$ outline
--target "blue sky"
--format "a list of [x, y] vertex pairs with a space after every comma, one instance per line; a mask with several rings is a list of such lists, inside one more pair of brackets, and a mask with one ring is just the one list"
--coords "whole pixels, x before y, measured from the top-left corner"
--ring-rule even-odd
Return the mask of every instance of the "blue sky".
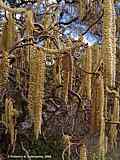
[[[55, 15], [57, 15], [60, 24], [61, 22], [63, 23], [68, 22], [72, 19], [74, 19], [77, 15], [78, 17], [78, 11], [77, 7], [76, 7], [72, 4], [65, 4], [65, 1], [63, 0], [60, 1], [62, 2], [59, 2], [59, 6], [57, 11], [56, 11]], [[89, 26], [83, 23], [80, 22], [82, 21], [78, 18], [77, 20], [68, 25], [61, 25], [62, 30], [63, 28], [63, 33], [65, 37], [69, 37], [75, 40], [77, 40], [81, 34], [85, 32]], [[93, 45], [97, 43], [97, 44], [101, 44], [102, 37], [98, 36], [99, 35], [94, 35], [92, 32], [88, 31], [84, 36], [84, 41], [86, 44], [87, 42], [89, 46]], [[35, 3], [33, 6], [33, 10], [41, 17], [42, 20], [42, 16], [46, 10], [46, 8], [45, 1], [43, 0], [39, 6], [38, 7]], [[117, 2], [115, 5], [116, 11], [118, 16], [120, 13], [120, 2]], [[55, 0], [48, 0], [49, 4], [56, 3], [58, 2]], [[0, 20], [4, 19], [3, 18], [2, 14], [1, 12]], [[61, 15], [62, 12], [62, 17]]]

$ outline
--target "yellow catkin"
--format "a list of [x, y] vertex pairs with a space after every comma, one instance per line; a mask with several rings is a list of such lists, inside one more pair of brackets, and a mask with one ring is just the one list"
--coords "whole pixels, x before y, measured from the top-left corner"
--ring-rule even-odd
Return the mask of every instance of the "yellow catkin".
[[103, 39], [104, 37], [103, 42], [102, 51], [104, 59], [104, 74], [106, 86], [107, 85], [111, 87], [115, 85], [115, 76], [114, 78], [115, 74], [113, 72], [114, 59], [113, 46], [113, 28], [114, 30], [113, 25], [114, 27], [113, 22], [113, 5], [112, 0], [104, 0], [103, 5], [104, 9], [103, 24]]
[[[54, 81], [56, 85], [56, 86], [60, 86], [62, 82], [61, 68], [62, 66], [61, 62], [61, 58], [62, 57], [58, 56], [56, 61], [55, 62], [54, 66], [53, 67], [53, 71]], [[60, 97], [61, 97], [61, 91], [62, 91], [60, 87], [59, 87], [56, 92], [57, 96]]]
[[113, 3], [112, 10], [113, 15], [112, 13], [112, 23], [113, 21], [112, 26], [112, 39], [113, 53], [113, 63], [112, 67], [113, 81], [115, 84], [116, 76], [116, 40], [117, 42], [116, 33], [116, 13], [114, 5], [114, 1]]
[[92, 101], [91, 102], [92, 106], [92, 110], [91, 123], [91, 133], [94, 133], [95, 132], [100, 128], [99, 123], [100, 122], [99, 119], [100, 121], [99, 117], [100, 115], [99, 114], [100, 110], [99, 112], [100, 106], [99, 107], [100, 103], [99, 105], [100, 87], [99, 89], [100, 82], [99, 77], [95, 77], [97, 78], [93, 81], [94, 87], [92, 94]]
[[79, 10], [80, 14], [80, 18], [82, 19], [84, 17], [86, 9], [85, 8], [85, 3], [86, 5], [85, 0], [80, 0], [79, 3], [79, 8], [80, 12]]
[[27, 9], [29, 10], [26, 10], [26, 32], [29, 36], [33, 34], [34, 27], [33, 22], [33, 13], [31, 9]]
[[73, 72], [72, 74], [73, 70], [73, 61], [70, 53], [65, 54], [62, 58], [63, 72], [63, 76], [64, 82], [63, 87], [64, 97], [66, 104], [68, 101], [68, 90], [71, 90], [72, 88], [72, 78]]
[[[73, 70], [74, 62], [71, 50], [69, 52], [69, 85], [68, 86], [69, 90], [72, 90], [73, 82]], [[68, 39], [67, 46], [70, 47], [73, 45], [71, 39]]]
[[101, 160], [104, 160], [105, 156], [105, 126], [104, 111], [104, 82], [102, 74], [100, 74], [99, 79], [99, 109], [100, 123], [100, 130], [99, 145], [99, 153]]
[[69, 78], [69, 72], [64, 71], [63, 74], [64, 84], [63, 88], [64, 94], [64, 99], [67, 104], [68, 100], [68, 92]]
[[[6, 21], [3, 28], [3, 32], [1, 38], [1, 42], [2, 58], [2, 62], [0, 64], [0, 89], [7, 86], [8, 74], [9, 63], [8, 62], [8, 55], [9, 49], [11, 49], [14, 44], [16, 36], [15, 27], [15, 25], [12, 13], [10, 13], [8, 19], [7, 23]], [[4, 120], [11, 137], [11, 144], [13, 145], [15, 141], [15, 123], [16, 111], [13, 107], [13, 104], [11, 99], [10, 98], [6, 98], [5, 101], [5, 114], [1, 117], [3, 117], [3, 121]]]
[[[25, 25], [26, 29], [26, 35], [29, 41], [27, 42], [32, 43], [32, 40], [29, 40], [29, 37], [33, 36], [34, 25], [33, 22], [33, 13], [31, 9], [27, 9], [26, 12], [25, 16], [26, 14], [26, 21]], [[27, 66], [28, 66], [31, 54], [32, 50], [32, 46], [27, 46], [25, 50], [25, 59], [26, 63], [25, 61], [26, 65]]]
[[[92, 89], [91, 84], [91, 76], [93, 75], [86, 73], [85, 72], [85, 77], [83, 81], [84, 81], [83, 86], [83, 95], [89, 99], [90, 101], [91, 97], [91, 87]], [[92, 51], [90, 47], [89, 46], [86, 50], [86, 53], [84, 59], [84, 65], [83, 63], [84, 67], [84, 70], [87, 72], [91, 73], [92, 71]]]
[[8, 19], [8, 20], [9, 21], [5, 22], [2, 36], [1, 45], [2, 49], [8, 52], [8, 51], [14, 44], [16, 36], [16, 32], [14, 31], [16, 31], [15, 26], [15, 24], [12, 13], [10, 13]]
[[80, 146], [80, 160], [87, 160], [87, 151], [86, 146], [87, 145], [83, 144], [81, 145]]
[[[92, 93], [91, 98], [92, 110], [91, 114], [92, 112], [91, 121], [91, 133], [97, 132], [95, 131], [98, 130], [99, 126], [99, 93], [100, 95], [98, 86], [99, 82], [99, 78], [98, 75], [94, 76], [96, 75], [92, 76], [92, 91], [91, 91]], [[98, 70], [101, 66], [100, 65], [101, 55], [101, 51], [99, 46], [97, 45], [96, 45], [91, 48], [92, 52], [92, 72], [94, 72], [94, 73], [98, 71]]]
[[7, 85], [8, 75], [8, 52], [4, 51], [2, 53], [2, 62], [0, 64], [0, 91], [3, 87], [4, 89]]
[[92, 53], [92, 71], [95, 72], [96, 72], [97, 67], [99, 66], [100, 60], [102, 58], [101, 55], [101, 49], [99, 45], [95, 45], [91, 47]]
[[12, 17], [12, 14], [9, 14], [8, 20], [9, 21], [5, 22], [3, 29], [3, 32], [1, 38], [1, 44], [0, 42], [2, 53], [2, 59], [0, 63], [0, 88], [5, 87], [7, 83], [8, 73], [8, 50], [11, 48], [15, 41], [15, 30], [14, 21]]
[[[119, 106], [119, 91], [115, 93], [114, 97], [114, 101], [113, 112], [111, 116], [111, 121], [114, 122], [119, 122], [119, 115], [120, 111]], [[117, 124], [111, 124], [110, 130], [109, 134], [110, 132], [110, 141], [111, 149], [115, 149], [113, 148], [117, 147], [117, 135], [118, 131], [117, 128]]]
[[70, 149], [71, 145], [71, 141], [70, 143], [71, 137], [72, 136], [67, 135], [63, 135], [63, 142], [66, 148], [67, 146], [68, 148], [68, 159], [70, 160], [71, 151], [71, 147]]
[[69, 85], [68, 86], [69, 90], [72, 90], [73, 82], [73, 69], [74, 63], [73, 58], [70, 52], [70, 63], [69, 70], [70, 68], [69, 73]]
[[13, 107], [13, 103], [11, 99], [10, 98], [6, 98], [5, 101], [5, 112], [3, 121], [4, 121], [7, 126], [8, 132], [10, 133], [11, 141], [12, 146], [15, 142], [16, 140], [16, 129], [15, 131], [16, 119], [17, 113], [15, 109]]
[[54, 65], [53, 72], [55, 82], [57, 85], [61, 85], [61, 58], [59, 57], [57, 57], [57, 59]]
[[40, 133], [41, 133], [42, 111], [42, 107], [44, 92], [44, 84], [45, 64], [45, 56], [44, 52], [40, 49], [39, 50], [35, 49], [34, 48], [34, 52], [32, 54], [30, 62], [30, 73], [29, 88], [28, 97], [29, 103], [28, 107], [30, 111], [30, 114], [31, 112], [34, 119], [34, 134], [37, 140]]

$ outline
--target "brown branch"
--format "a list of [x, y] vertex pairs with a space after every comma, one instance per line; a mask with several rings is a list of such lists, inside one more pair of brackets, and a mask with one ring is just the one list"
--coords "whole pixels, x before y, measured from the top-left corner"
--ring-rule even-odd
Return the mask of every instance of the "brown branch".
[[26, 46], [31, 46], [29, 45], [34, 46], [34, 43], [27, 43], [29, 44], [25, 44], [17, 46], [11, 49], [9, 52], [10, 53], [19, 48], [22, 48]]
[[84, 35], [96, 24], [100, 21], [103, 16], [104, 12], [102, 10], [102, 13], [100, 17], [93, 23], [92, 23], [84, 33], [81, 34]]
[[99, 73], [93, 72], [88, 72], [80, 67], [79, 68], [79, 69], [87, 74], [99, 75]]

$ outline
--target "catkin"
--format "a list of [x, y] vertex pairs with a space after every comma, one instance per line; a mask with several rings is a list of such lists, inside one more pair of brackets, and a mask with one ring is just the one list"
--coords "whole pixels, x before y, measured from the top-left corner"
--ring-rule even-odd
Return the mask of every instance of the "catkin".
[[[25, 33], [27, 37], [29, 43], [32, 43], [32, 40], [29, 40], [29, 37], [33, 36], [34, 25], [33, 20], [33, 14], [32, 10], [28, 9], [26, 11], [26, 19], [25, 23], [26, 31]], [[32, 46], [30, 45], [26, 47], [25, 52], [25, 65], [28, 66], [30, 59], [30, 58], [32, 51]]]
[[33, 14], [32, 10], [28, 9], [27, 11], [26, 9], [26, 32], [29, 36], [33, 34], [34, 27], [33, 20]]
[[84, 145], [83, 143], [80, 147], [80, 160], [87, 160], [87, 151], [85, 143]]
[[99, 153], [101, 160], [104, 160], [105, 152], [105, 126], [104, 111], [104, 82], [103, 77], [100, 73], [99, 80], [99, 111], [100, 115], [99, 113], [100, 119], [100, 130], [99, 145]]
[[73, 72], [72, 74], [73, 68], [73, 62], [71, 56], [71, 55], [72, 54], [69, 53], [65, 54], [62, 58], [63, 72], [63, 77], [64, 81], [63, 88], [64, 95], [64, 99], [67, 104], [68, 101], [68, 90], [71, 89], [72, 89], [72, 78]]
[[[94, 86], [92, 96], [92, 103], [91, 101], [92, 106], [91, 125], [91, 133], [93, 133], [97, 131], [99, 128], [100, 130], [100, 125], [101, 121], [100, 118], [100, 114], [103, 114], [101, 113], [101, 109], [103, 109], [104, 105], [103, 107], [104, 95], [104, 86], [102, 86], [103, 80], [102, 81], [102, 76], [97, 76], [95, 80], [93, 82]], [[103, 113], [103, 110], [102, 111]]]
[[15, 109], [13, 107], [13, 103], [11, 99], [10, 98], [6, 98], [5, 101], [5, 113], [3, 121], [5, 121], [5, 123], [7, 126], [8, 132], [10, 133], [11, 141], [12, 146], [15, 142], [16, 140], [16, 129], [15, 131], [16, 119], [17, 113]]
[[85, 76], [83, 86], [83, 95], [89, 99], [90, 101], [91, 97], [91, 74], [87, 74], [92, 72], [92, 51], [90, 47], [89, 46], [86, 50], [86, 53], [84, 57], [84, 64], [83, 64], [84, 66], [84, 70], [89, 73], [85, 73]]
[[86, 9], [85, 6], [85, 1], [84, 0], [80, 0], [79, 3], [80, 16], [81, 19], [84, 17]]
[[103, 38], [104, 38], [103, 42], [102, 51], [104, 59], [104, 74], [106, 86], [107, 85], [111, 87], [115, 85], [115, 75], [113, 69], [114, 69], [116, 68], [112, 65], [115, 65], [114, 60], [114, 55], [115, 53], [113, 51], [113, 44], [114, 46], [113, 41], [114, 41], [113, 38], [113, 29], [114, 31], [113, 25], [114, 27], [113, 22], [113, 5], [112, 0], [104, 0], [103, 5], [104, 9], [103, 24]]
[[100, 82], [99, 81], [99, 77], [98, 77], [94, 80], [93, 85], [94, 83], [94, 89], [92, 95], [92, 102], [91, 100], [92, 107], [92, 111], [91, 115], [92, 113], [91, 118], [91, 133], [97, 132], [96, 131], [100, 127], [99, 124], [99, 108], [100, 110], [99, 106], [100, 108], [99, 104], [100, 106], [99, 102], [99, 98], [100, 92], [99, 88]]
[[61, 57], [57, 57], [57, 59], [54, 65], [53, 71], [54, 79], [56, 84], [61, 85]]
[[[96, 131], [99, 127], [99, 87], [98, 89], [99, 83], [99, 78], [96, 74], [96, 76], [92, 77], [92, 91], [91, 91], [92, 93], [91, 98], [92, 110], [91, 115], [92, 113], [91, 118], [91, 133], [97, 132]], [[100, 69], [101, 65], [100, 67], [101, 52], [99, 46], [96, 45], [91, 48], [92, 52], [92, 71], [94, 72], [98, 71], [98, 66]]]
[[8, 52], [9, 49], [14, 45], [16, 36], [15, 21], [14, 21], [12, 13], [10, 13], [8, 19], [8, 20], [9, 21], [5, 22], [2, 36], [1, 40], [2, 38], [1, 45], [2, 49]]
[[30, 73], [29, 88], [28, 97], [29, 103], [28, 107], [30, 111], [33, 116], [34, 122], [34, 134], [36, 138], [37, 140], [38, 138], [38, 137], [41, 132], [42, 115], [42, 107], [44, 92], [44, 84], [45, 64], [45, 56], [44, 52], [40, 49], [39, 50], [35, 49], [34, 48], [34, 52], [32, 54], [30, 62]]
[[114, 5], [114, 1], [113, 3], [112, 10], [112, 23], [113, 21], [112, 26], [112, 40], [113, 54], [113, 61], [112, 68], [113, 80], [115, 86], [116, 74], [116, 40], [117, 42], [116, 33], [116, 13]]
[[7, 85], [8, 75], [8, 52], [7, 52], [3, 50], [2, 53], [2, 62], [0, 64], [0, 91], [3, 87], [4, 89]]
[[[114, 97], [114, 101], [113, 112], [111, 116], [111, 121], [114, 122], [119, 122], [119, 115], [120, 111], [119, 106], [119, 91], [115, 93]], [[110, 139], [111, 149], [115, 149], [113, 148], [117, 147], [117, 135], [118, 131], [117, 128], [117, 124], [111, 124], [110, 130], [109, 134], [110, 132]]]
[[91, 47], [92, 53], [92, 71], [95, 72], [96, 72], [97, 67], [98, 68], [100, 61], [101, 57], [102, 59], [101, 54], [101, 49], [99, 45], [95, 45]]
[[68, 159], [70, 160], [71, 151], [71, 147], [70, 149], [71, 145], [71, 141], [70, 143], [71, 137], [72, 136], [67, 135], [63, 135], [63, 138], [65, 147], [69, 146], [68, 147]]
[[63, 88], [64, 94], [64, 99], [67, 105], [68, 99], [68, 92], [69, 78], [69, 72], [64, 71], [63, 74], [64, 84]]
[[73, 69], [74, 63], [73, 58], [70, 52], [70, 56], [69, 54], [70, 58], [69, 67], [69, 85], [68, 86], [69, 90], [72, 90], [73, 82]]
[[3, 32], [1, 38], [1, 48], [2, 56], [2, 60], [0, 64], [0, 90], [3, 86], [4, 88], [7, 84], [8, 72], [8, 64], [9, 66], [8, 59], [8, 52], [9, 50], [12, 46], [15, 40], [15, 28], [14, 21], [12, 17], [12, 15], [10, 12], [8, 19], [7, 23], [6, 21], [3, 28]]

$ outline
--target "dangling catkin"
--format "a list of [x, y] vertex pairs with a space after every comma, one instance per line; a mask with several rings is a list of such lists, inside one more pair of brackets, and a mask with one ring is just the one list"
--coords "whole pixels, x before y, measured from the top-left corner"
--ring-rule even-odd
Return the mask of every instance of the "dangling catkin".
[[113, 42], [113, 28], [114, 30], [113, 25], [114, 27], [113, 22], [113, 5], [112, 0], [104, 0], [103, 5], [104, 9], [103, 24], [103, 39], [104, 37], [102, 49], [103, 50], [104, 64], [104, 74], [106, 86], [107, 85], [111, 87], [115, 85], [115, 76], [113, 69], [113, 68], [115, 69], [113, 65], [114, 65], [114, 60], [113, 45], [114, 45]]
[[80, 18], [82, 19], [84, 17], [85, 13], [86, 10], [85, 5], [86, 4], [84, 0], [80, 0], [79, 3], [79, 8], [80, 12], [79, 10], [80, 14]]
[[115, 85], [116, 75], [116, 40], [117, 42], [116, 33], [116, 13], [114, 5], [114, 1], [113, 3], [112, 8], [112, 14], [113, 12], [112, 17], [112, 23], [113, 21], [112, 26], [112, 39], [113, 53], [113, 63], [112, 67], [113, 81]]
[[3, 88], [5, 88], [7, 84], [8, 76], [8, 52], [4, 51], [2, 51], [2, 62], [0, 64], [0, 90]]
[[92, 71], [95, 72], [96, 72], [96, 68], [98, 67], [101, 57], [101, 49], [99, 45], [95, 45], [91, 47], [92, 53]]
[[99, 79], [99, 109], [100, 123], [100, 133], [99, 137], [100, 135], [99, 140], [99, 155], [101, 159], [102, 160], [104, 160], [105, 154], [105, 126], [104, 111], [104, 82], [102, 74], [100, 74]]
[[[72, 54], [72, 52], [70, 49], [69, 54], [69, 58], [68, 56], [69, 60], [68, 62], [69, 64], [69, 85], [68, 86], [69, 90], [72, 90], [73, 82], [73, 70], [74, 62]], [[71, 39], [68, 39], [67, 44], [68, 47], [72, 47], [73, 44], [72, 43]]]
[[[95, 77], [95, 74], [93, 78], [92, 76], [92, 93], [91, 97], [92, 95], [91, 101], [92, 107], [91, 126], [91, 133], [97, 132], [96, 131], [99, 127], [99, 94], [100, 96], [98, 85], [99, 87], [99, 78], [97, 74]], [[92, 72], [94, 72], [94, 73], [98, 71], [98, 70], [101, 66], [100, 67], [101, 63], [100, 64], [101, 56], [101, 51], [99, 46], [97, 45], [96, 45], [91, 48], [92, 52]]]
[[33, 33], [34, 28], [33, 21], [33, 14], [32, 10], [28, 9], [27, 11], [26, 9], [26, 31], [27, 35], [31, 36]]
[[80, 160], [87, 160], [87, 151], [86, 146], [87, 145], [83, 144], [81, 145], [80, 146]]
[[68, 90], [71, 89], [72, 89], [72, 77], [73, 73], [72, 75], [73, 68], [72, 70], [73, 66], [73, 62], [71, 56], [71, 54], [70, 53], [66, 53], [62, 58], [63, 72], [63, 76], [64, 82], [63, 86], [64, 84], [63, 89], [65, 102], [67, 103], [68, 99]]
[[32, 54], [30, 62], [30, 72], [29, 89], [29, 96], [28, 94], [29, 103], [28, 107], [33, 116], [34, 120], [34, 134], [37, 140], [40, 133], [41, 133], [42, 111], [42, 107], [44, 92], [44, 82], [45, 66], [45, 56], [44, 52], [40, 49], [35, 49], [35, 50]]
[[16, 138], [16, 129], [15, 131], [16, 119], [17, 113], [15, 109], [13, 107], [13, 103], [11, 99], [10, 98], [6, 98], [5, 101], [5, 119], [4, 117], [5, 122], [7, 125], [8, 132], [10, 133], [11, 141], [12, 146], [15, 142]]
[[99, 114], [100, 110], [100, 97], [98, 96], [101, 96], [100, 93], [101, 95], [100, 90], [100, 86], [99, 88], [100, 84], [100, 80], [98, 76], [97, 76], [95, 80], [93, 82], [94, 88], [92, 94], [92, 102], [91, 100], [92, 107], [92, 111], [91, 115], [92, 113], [91, 118], [91, 133], [93, 133], [97, 131], [100, 127], [100, 112]]
[[68, 159], [70, 160], [71, 150], [70, 152], [71, 147], [70, 149], [71, 144], [70, 139], [71, 141], [71, 136], [67, 135], [63, 135], [63, 141], [65, 142], [63, 142], [66, 148], [68, 145]]
[[0, 64], [0, 90], [3, 87], [5, 87], [7, 83], [8, 73], [8, 51], [12, 46], [14, 44], [15, 38], [15, 28], [14, 21], [12, 17], [12, 14], [10, 13], [8, 18], [8, 22], [5, 22], [3, 29], [3, 32], [1, 38], [1, 48], [2, 56], [2, 60]]
[[[113, 112], [111, 117], [111, 121], [114, 122], [119, 122], [119, 115], [120, 111], [119, 106], [119, 91], [115, 93], [114, 97], [114, 101]], [[110, 141], [111, 149], [115, 149], [113, 148], [117, 147], [117, 135], [118, 131], [117, 128], [117, 124], [111, 124], [110, 131]]]
[[97, 90], [97, 84], [95, 79], [94, 88], [94, 89], [92, 93], [92, 99], [91, 103], [92, 105], [91, 118], [91, 133], [97, 132], [96, 131], [98, 127], [97, 125], [98, 123], [97, 124], [98, 119], [97, 121], [97, 116], [98, 112], [97, 114], [98, 110], [97, 101], [98, 97]]
[[[90, 101], [91, 99], [91, 87], [92, 89], [91, 84], [91, 74], [85, 73], [85, 76], [83, 86], [83, 95], [89, 99]], [[92, 51], [90, 47], [89, 46], [86, 50], [86, 53], [84, 59], [84, 70], [87, 72], [91, 73], [92, 71]]]
[[8, 51], [12, 46], [13, 48], [14, 42], [15, 44], [16, 33], [15, 22], [13, 18], [13, 14], [11, 13], [10, 12], [8, 19], [7, 23], [6, 21], [5, 24], [3, 32], [1, 46], [2, 44], [2, 49], [8, 52]]
[[[32, 43], [32, 40], [29, 40], [30, 37], [33, 36], [34, 25], [33, 22], [33, 13], [31, 9], [27, 9], [26, 12], [26, 19], [25, 24], [26, 30], [25, 34], [27, 34], [24, 36], [27, 36], [28, 42], [28, 43]], [[27, 69], [29, 62], [32, 51], [32, 46], [30, 45], [26, 47], [25, 52], [25, 59], [26, 63], [25, 64]]]
[[70, 52], [70, 60], [69, 64], [70, 62], [69, 67], [69, 85], [68, 86], [69, 90], [72, 90], [73, 82], [73, 69], [74, 63], [73, 58]]
[[58, 56], [56, 61], [54, 65], [53, 72], [55, 82], [57, 85], [61, 85], [61, 58], [62, 57]]
[[69, 82], [69, 72], [65, 71], [63, 73], [64, 84], [63, 88], [64, 94], [64, 99], [67, 105], [68, 99], [68, 90], [69, 86], [68, 88]]

